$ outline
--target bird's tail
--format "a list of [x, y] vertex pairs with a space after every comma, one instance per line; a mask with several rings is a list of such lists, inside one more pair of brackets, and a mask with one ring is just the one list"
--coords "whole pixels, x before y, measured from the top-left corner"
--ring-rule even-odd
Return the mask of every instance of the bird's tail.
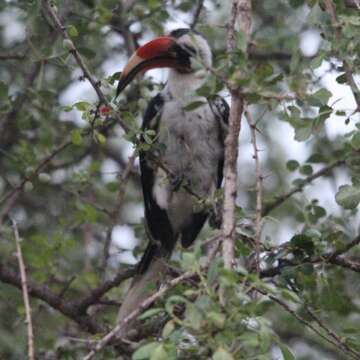
[[[117, 322], [120, 323], [148, 297], [158, 288], [163, 281], [166, 273], [166, 264], [164, 260], [171, 255], [171, 250], [164, 247], [159, 243], [150, 242], [147, 247], [138, 265], [137, 272], [123, 301], [118, 314]], [[117, 336], [120, 338], [127, 336], [127, 332], [132, 326], [133, 322], [127, 322], [121, 329]]]
[[139, 274], [143, 274], [146, 272], [154, 258], [158, 258], [160, 259], [169, 257], [172, 251], [170, 249], [166, 249], [160, 244], [159, 243], [149, 242], [148, 246], [147, 246], [141, 259], [137, 266], [137, 273]]

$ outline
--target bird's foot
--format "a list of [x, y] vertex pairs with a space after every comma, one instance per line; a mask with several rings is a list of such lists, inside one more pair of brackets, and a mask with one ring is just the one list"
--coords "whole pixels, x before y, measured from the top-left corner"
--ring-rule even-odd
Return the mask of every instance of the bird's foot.
[[213, 205], [210, 211], [209, 222], [210, 227], [217, 229], [220, 229], [222, 224], [222, 204], [220, 201], [216, 201]]
[[170, 182], [171, 190], [174, 192], [178, 191], [181, 186], [183, 183], [185, 179], [184, 175], [182, 174], [178, 175], [175, 175], [171, 177]]

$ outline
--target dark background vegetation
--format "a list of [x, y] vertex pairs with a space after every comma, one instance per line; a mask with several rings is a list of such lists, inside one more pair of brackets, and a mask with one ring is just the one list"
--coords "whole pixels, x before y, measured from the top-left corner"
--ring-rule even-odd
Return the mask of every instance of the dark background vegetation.
[[[244, 118], [238, 160], [239, 170], [236, 255], [241, 261], [235, 272], [223, 271], [220, 252], [205, 272], [199, 270], [204, 260], [200, 239], [190, 251], [177, 250], [172, 264], [177, 271], [190, 270], [203, 275], [172, 289], [145, 314], [131, 341], [124, 344], [121, 351], [124, 358], [145, 359], [330, 359], [360, 359], [360, 297], [359, 218], [357, 208], [360, 198], [360, 143], [359, 92], [360, 14], [355, 2], [334, 1], [336, 18], [327, 11], [325, 2], [313, 0], [252, 1], [252, 31], [248, 62], [244, 56], [244, 36], [238, 33], [238, 44], [231, 69], [226, 68], [225, 36], [230, 10], [228, 1], [104, 0], [60, 1], [56, 3], [59, 17], [85, 64], [109, 102], [113, 99], [116, 74], [138, 45], [177, 27], [192, 26], [206, 36], [214, 52], [214, 67], [229, 79], [240, 69], [241, 77], [233, 77], [242, 86], [251, 116], [257, 123], [262, 175], [264, 180], [262, 231], [261, 273], [257, 277], [252, 266], [255, 205], [255, 168], [249, 130]], [[118, 309], [132, 273], [134, 233], [138, 241], [134, 256], [140, 255], [146, 241], [142, 218], [142, 201], [137, 161], [133, 155], [133, 144], [147, 100], [159, 89], [166, 78], [158, 71], [132, 85], [108, 111], [100, 107], [96, 93], [88, 82], [63, 37], [37, 0], [0, 2], [0, 339], [0, 359], [24, 359], [27, 354], [25, 317], [11, 217], [16, 220], [19, 229], [31, 300], [36, 352], [39, 359], [80, 359], [91, 346], [85, 339], [96, 340], [114, 325]], [[229, 95], [219, 80], [210, 75], [205, 94], [209, 97], [218, 89]], [[108, 347], [99, 354], [98, 359], [114, 359], [114, 349]], [[200, 237], [204, 242], [217, 231], [207, 227]], [[119, 124], [118, 117], [131, 129], [126, 135]], [[116, 236], [112, 232], [115, 225], [121, 225]]]

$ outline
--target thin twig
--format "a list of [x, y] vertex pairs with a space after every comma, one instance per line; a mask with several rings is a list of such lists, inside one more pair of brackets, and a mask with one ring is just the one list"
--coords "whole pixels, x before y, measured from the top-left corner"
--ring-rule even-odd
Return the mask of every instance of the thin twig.
[[[68, 34], [66, 29], [61, 22], [58, 16], [56, 8], [50, 0], [42, 0], [42, 6], [44, 11], [55, 25], [56, 28], [66, 42], [66, 46], [83, 72], [84, 76], [90, 83], [94, 89], [98, 96], [100, 103], [104, 104], [109, 107], [113, 108], [100, 88], [101, 82], [97, 81], [91, 74], [82, 57]], [[126, 133], [129, 131], [129, 126], [124, 123], [118, 112], [113, 109], [116, 119]]]
[[[306, 320], [295, 311], [291, 309], [289, 305], [282, 300], [270, 294], [266, 291], [263, 289], [256, 288], [257, 291], [266, 296], [271, 300], [279, 305], [287, 312], [294, 317], [301, 323], [311, 330], [323, 339], [331, 344], [337, 348], [339, 347], [339, 343], [330, 338], [325, 335], [316, 327], [312, 324]], [[352, 354], [348, 354], [355, 359], [359, 360], [359, 357], [353, 357], [355, 356], [351, 353]]]
[[[347, 83], [350, 87], [356, 102], [357, 106], [356, 111], [360, 111], [360, 90], [355, 82], [354, 77], [352, 73], [352, 69], [350, 65], [345, 58], [340, 52], [338, 53], [340, 60], [343, 60], [343, 65], [345, 72]], [[337, 42], [340, 44], [343, 37], [341, 28], [341, 24], [338, 21], [336, 13], [336, 9], [334, 4], [332, 0], [324, 0], [324, 5], [327, 13], [329, 14], [331, 22]]]
[[[83, 330], [93, 334], [103, 332], [105, 328], [94, 319], [86, 313], [88, 307], [99, 302], [100, 299], [109, 291], [120, 284], [125, 280], [135, 275], [135, 269], [131, 268], [120, 270], [116, 276], [112, 279], [101, 283], [97, 288], [93, 289], [87, 294], [78, 300], [72, 301], [63, 298], [62, 293], [58, 294], [52, 291], [48, 286], [35, 282], [30, 279], [27, 280], [28, 292], [30, 296], [39, 299], [43, 301], [53, 308], [60, 312], [68, 318], [76, 322], [80, 327]], [[0, 263], [0, 281], [11, 285], [21, 289], [22, 285], [20, 276], [7, 265]]]
[[122, 269], [113, 279], [105, 281], [97, 287], [91, 291], [81, 299], [74, 304], [78, 310], [80, 314], [85, 313], [89, 306], [94, 305], [92, 304], [97, 304], [100, 299], [109, 291], [124, 281], [134, 276], [137, 271], [133, 268], [128, 268], [126, 269]]
[[25, 58], [25, 54], [17, 53], [0, 53], [0, 61], [9, 60], [24, 60]]
[[70, 141], [66, 141], [52, 151], [51, 154], [44, 158], [37, 166], [33, 172], [30, 176], [24, 177], [20, 184], [16, 187], [7, 192], [0, 200], [0, 205], [5, 204], [0, 212], [0, 226], [1, 228], [3, 218], [11, 209], [15, 203], [18, 197], [23, 190], [26, 184], [29, 180], [31, 182], [52, 159], [65, 149], [73, 143]]
[[360, 0], [345, 0], [345, 4], [347, 8], [354, 8], [360, 10]]
[[[224, 186], [224, 199], [222, 225], [223, 245], [223, 255], [225, 268], [229, 269], [232, 267], [234, 258], [235, 226], [235, 214], [237, 190], [237, 169], [238, 147], [238, 141], [241, 125], [241, 117], [243, 112], [244, 100], [239, 88], [229, 87], [231, 98], [231, 104], [229, 118], [229, 127], [225, 142]], [[228, 27], [227, 46], [227, 52], [230, 56], [236, 45], [236, 35], [235, 26], [237, 19], [239, 19], [240, 29], [249, 37], [251, 22], [251, 0], [233, 0], [230, 19]]]
[[196, 7], [195, 12], [193, 16], [193, 19], [190, 26], [191, 29], [195, 29], [196, 26], [199, 20], [202, 10], [203, 10], [204, 0], [198, 0], [197, 6]]
[[[356, 357], [356, 359], [360, 359], [360, 353], [353, 349], [344, 342], [342, 338], [338, 335], [323, 322], [307, 304], [305, 300], [304, 305], [304, 307], [306, 311], [310, 316], [318, 325], [318, 326], [326, 332], [329, 337], [333, 338], [333, 340], [337, 342], [339, 347], [344, 351], [350, 353]], [[294, 293], [295, 293], [299, 296], [301, 295], [300, 293], [293, 284], [289, 283], [288, 284]]]
[[345, 164], [345, 160], [337, 160], [317, 172], [316, 172], [304, 179], [303, 179], [301, 183], [292, 189], [288, 192], [282, 195], [277, 197], [274, 201], [267, 203], [263, 209], [262, 216], [266, 216], [273, 210], [278, 207], [284, 202], [297, 192], [301, 192], [305, 186], [309, 184], [314, 180], [326, 174], [336, 167]]
[[259, 154], [259, 150], [257, 145], [256, 132], [256, 125], [252, 118], [252, 117], [248, 110], [245, 111], [248, 123], [250, 128], [251, 136], [251, 140], [254, 152], [253, 157], [255, 161], [256, 171], [256, 207], [255, 230], [255, 237], [256, 267], [256, 271], [259, 276], [260, 273], [260, 259], [261, 243], [262, 213], [263, 191], [263, 177], [261, 172], [261, 168]]
[[260, 276], [261, 278], [272, 277], [281, 274], [282, 270], [287, 267], [295, 267], [300, 266], [306, 264], [319, 264], [328, 263], [337, 265], [342, 267], [347, 268], [355, 272], [360, 272], [360, 264], [341, 257], [341, 255], [345, 254], [351, 250], [351, 249], [360, 244], [360, 235], [356, 237], [342, 249], [334, 251], [334, 252], [313, 258], [306, 258], [299, 262], [294, 262], [288, 261], [284, 262], [277, 266], [261, 271]]
[[59, 18], [57, 13], [57, 9], [52, 1], [48, 0], [42, 0], [43, 9], [46, 13], [51, 19], [55, 25], [58, 31], [59, 31], [66, 42], [66, 46], [69, 50], [69, 51], [74, 57], [76, 61], [82, 70], [85, 78], [87, 78], [96, 92], [101, 102], [106, 103], [107, 101], [104, 95], [100, 89], [100, 85], [92, 76], [86, 65], [67, 32], [66, 27], [64, 27]]
[[326, 325], [324, 323], [309, 307], [309, 306], [305, 305], [305, 308], [308, 313], [311, 317], [318, 325], [321, 328], [327, 333], [329, 337], [333, 338], [337, 343], [340, 348], [344, 351], [349, 353], [356, 357], [354, 358], [356, 359], [360, 359], [360, 352], [357, 351], [352, 348], [344, 342], [342, 338]]
[[129, 322], [136, 318], [141, 312], [149, 306], [155, 301], [163, 296], [167, 292], [174, 287], [185, 280], [197, 275], [193, 272], [187, 272], [172, 280], [166, 284], [158, 291], [144, 300], [139, 306], [135, 309], [121, 322], [117, 325], [107, 334], [103, 338], [97, 342], [97, 344], [82, 360], [90, 360], [112, 340], [116, 337], [117, 334], [121, 331], [122, 327], [126, 326]]
[[34, 337], [32, 321], [31, 310], [28, 289], [26, 273], [25, 266], [23, 258], [22, 253], [19, 234], [17, 225], [16, 220], [12, 219], [12, 225], [15, 238], [16, 246], [16, 254], [19, 266], [20, 272], [22, 291], [24, 303], [26, 317], [25, 322], [27, 326], [28, 351], [28, 356], [29, 360], [35, 360], [34, 341]]
[[119, 187], [116, 205], [114, 210], [111, 214], [112, 221], [110, 226], [107, 232], [103, 252], [103, 256], [102, 271], [104, 276], [105, 276], [109, 258], [110, 256], [110, 250], [112, 237], [111, 236], [113, 227], [118, 221], [119, 216], [122, 208], [126, 187], [132, 170], [134, 165], [135, 160], [137, 156], [137, 152], [136, 149], [130, 157], [129, 156], [128, 162], [119, 181]]

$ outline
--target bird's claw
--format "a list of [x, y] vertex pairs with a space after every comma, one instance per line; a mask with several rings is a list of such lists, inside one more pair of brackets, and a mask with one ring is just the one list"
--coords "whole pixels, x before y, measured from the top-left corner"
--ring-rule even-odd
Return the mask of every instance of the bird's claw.
[[171, 177], [170, 181], [170, 185], [173, 192], [174, 192], [178, 191], [180, 187], [184, 181], [184, 175], [182, 174], [180, 175], [175, 175]]

